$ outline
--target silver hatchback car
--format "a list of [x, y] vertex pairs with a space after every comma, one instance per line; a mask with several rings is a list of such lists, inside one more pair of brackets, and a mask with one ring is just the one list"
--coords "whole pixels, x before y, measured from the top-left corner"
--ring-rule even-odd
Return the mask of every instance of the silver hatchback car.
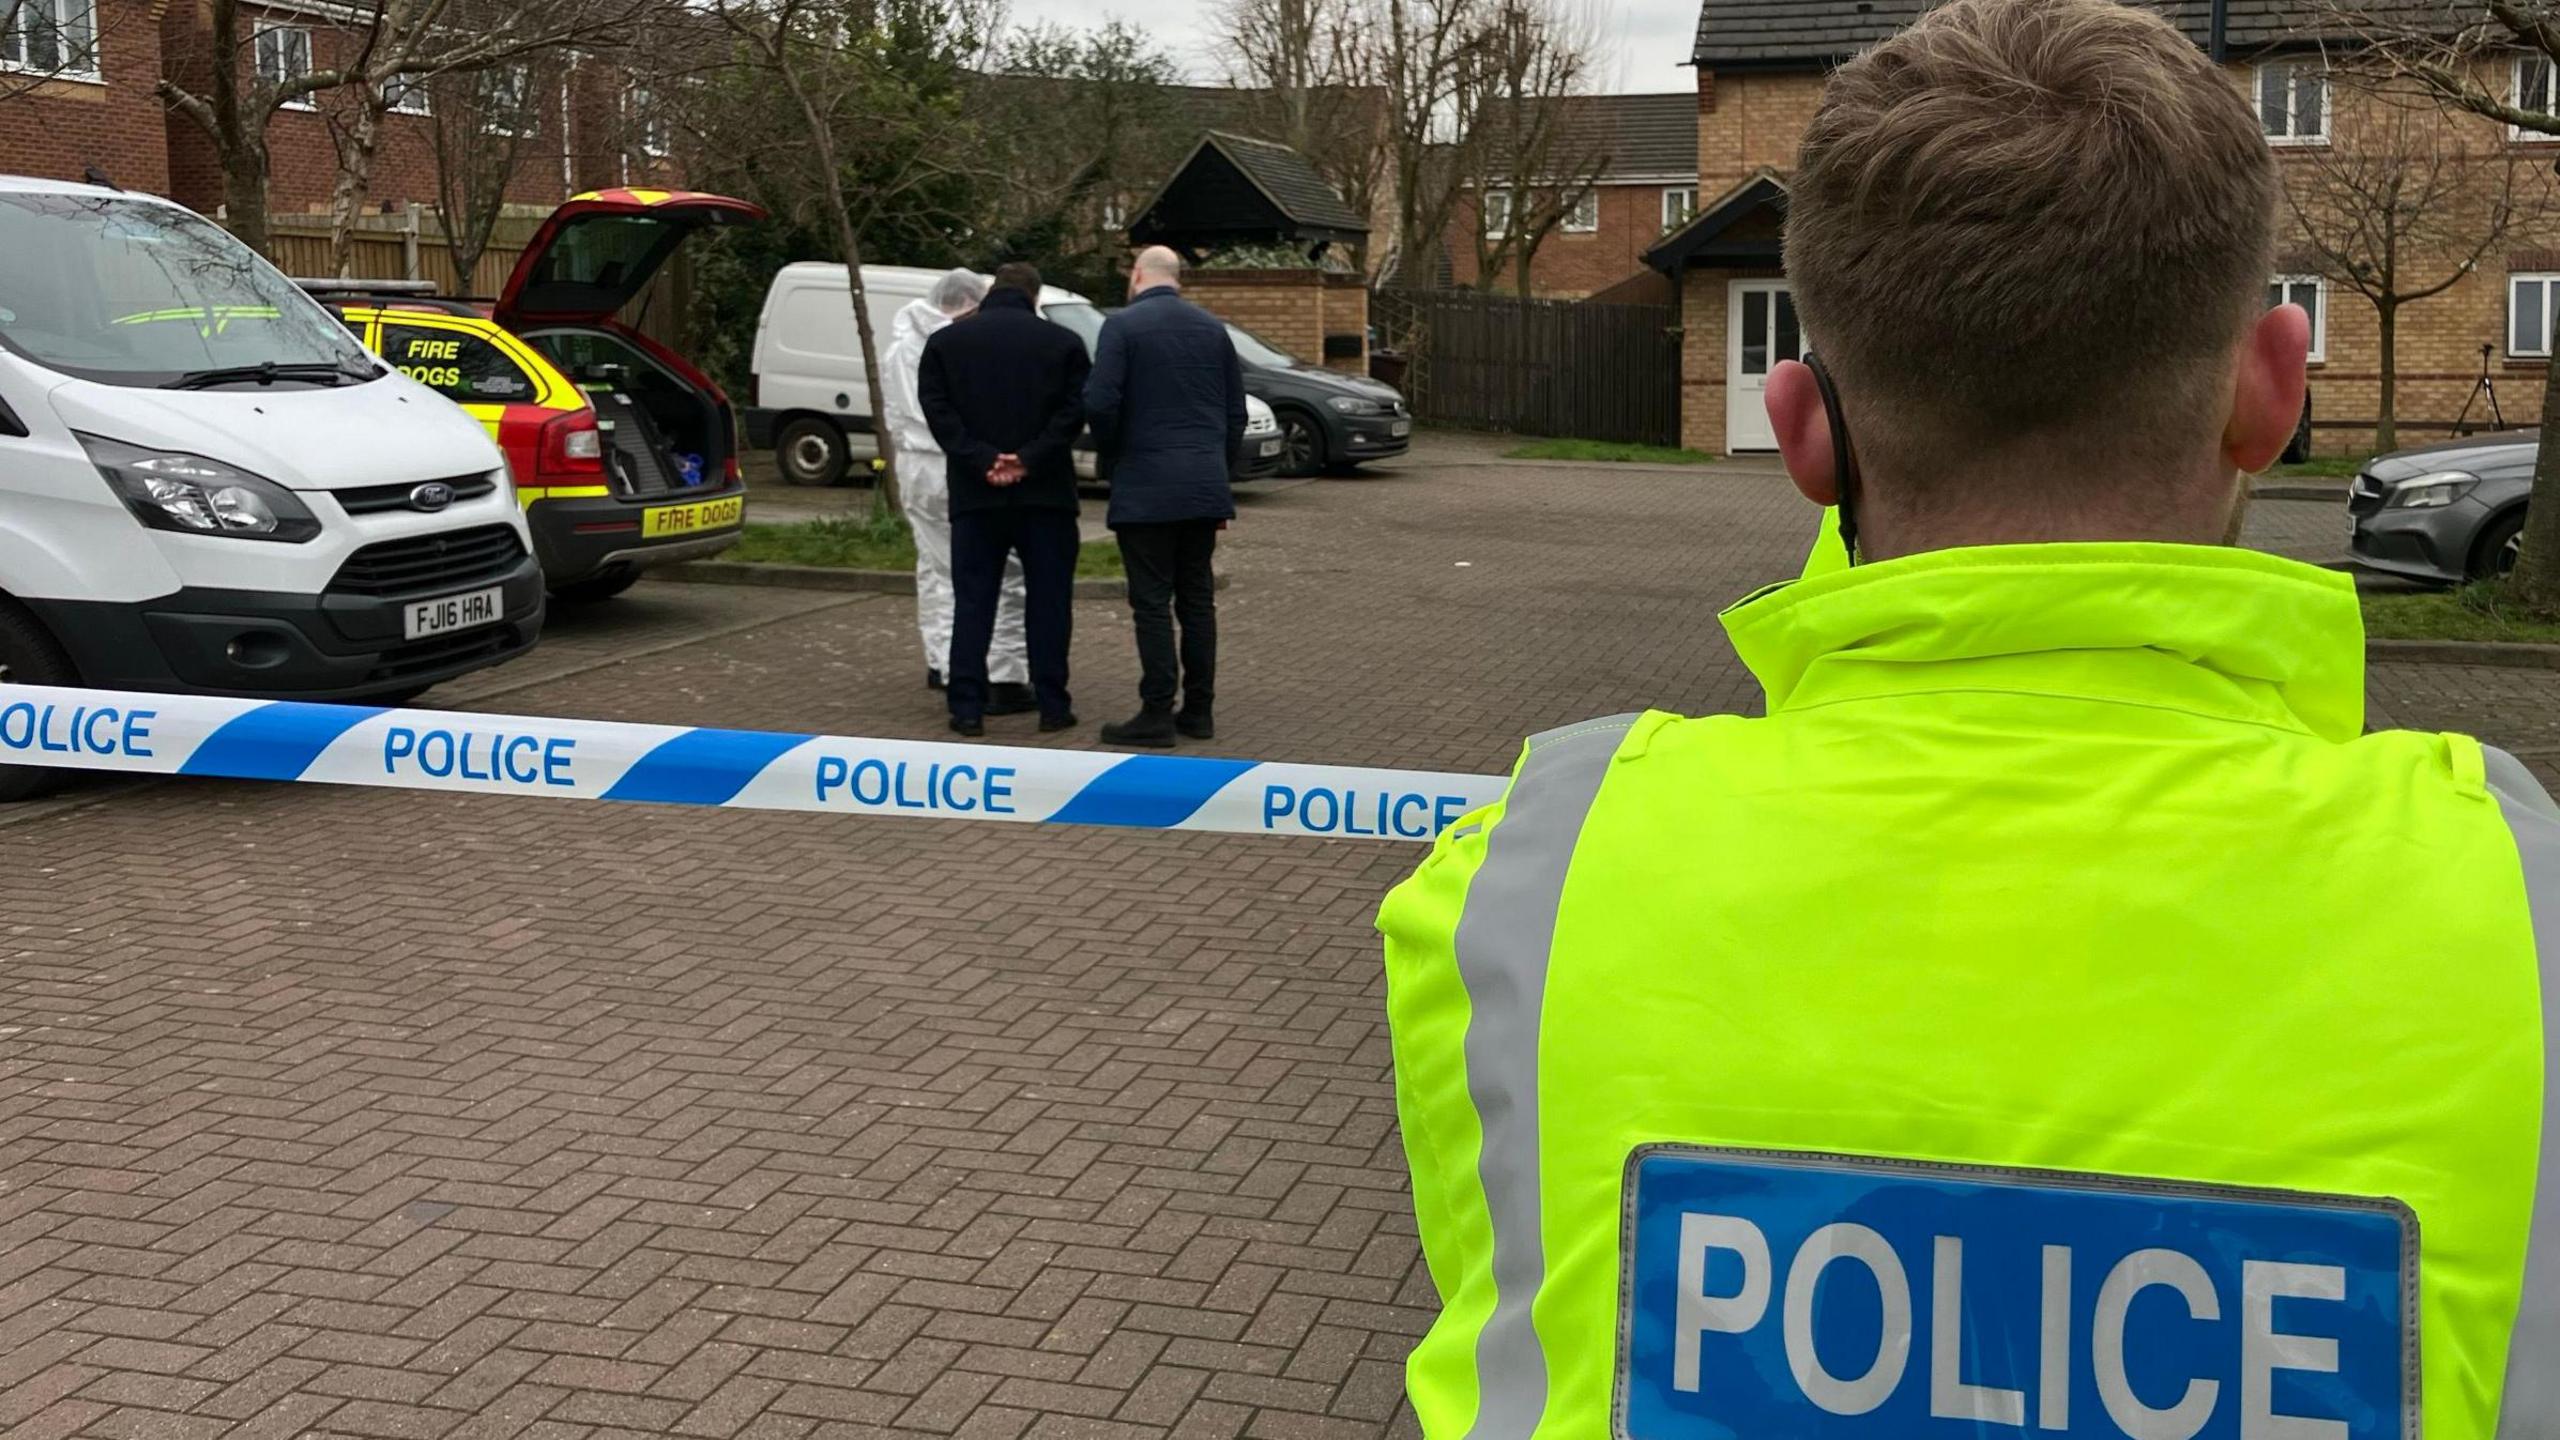
[[2367, 461], [2350, 489], [2351, 534], [2348, 557], [2360, 567], [2411, 578], [2451, 584], [2497, 577], [2513, 567], [2520, 540], [2538, 447], [2537, 431], [2523, 430], [2482, 435], [2391, 453]]

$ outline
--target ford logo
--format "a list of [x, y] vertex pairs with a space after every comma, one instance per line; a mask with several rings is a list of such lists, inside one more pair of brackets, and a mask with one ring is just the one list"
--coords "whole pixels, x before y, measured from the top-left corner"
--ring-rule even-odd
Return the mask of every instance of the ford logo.
[[441, 511], [451, 505], [456, 498], [455, 490], [450, 484], [443, 482], [427, 482], [416, 486], [408, 493], [409, 504], [416, 510], [427, 512]]

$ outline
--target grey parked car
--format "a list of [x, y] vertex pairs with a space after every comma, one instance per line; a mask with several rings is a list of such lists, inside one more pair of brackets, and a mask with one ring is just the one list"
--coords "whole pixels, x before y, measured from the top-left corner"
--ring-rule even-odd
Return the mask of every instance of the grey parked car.
[[2377, 571], [2449, 584], [2496, 577], [2514, 566], [2537, 452], [2537, 433], [2527, 430], [2489, 434], [2396, 452], [2366, 462], [2350, 490], [2351, 536], [2348, 555], [2356, 564]]

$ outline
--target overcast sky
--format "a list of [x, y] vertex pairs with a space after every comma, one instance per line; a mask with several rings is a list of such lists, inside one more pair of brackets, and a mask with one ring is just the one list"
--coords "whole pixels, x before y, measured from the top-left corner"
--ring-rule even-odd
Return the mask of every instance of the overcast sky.
[[[1681, 92], [1694, 88], [1692, 73], [1681, 65], [1688, 57], [1698, 11], [1698, 0], [1603, 0], [1613, 31], [1602, 88], [1615, 93]], [[1216, 7], [1213, 0], [1012, 0], [1009, 13], [1019, 23], [1051, 21], [1083, 27], [1113, 16], [1153, 24], [1161, 30], [1165, 43], [1197, 81], [1222, 79], [1220, 60], [1211, 50], [1207, 39]]]

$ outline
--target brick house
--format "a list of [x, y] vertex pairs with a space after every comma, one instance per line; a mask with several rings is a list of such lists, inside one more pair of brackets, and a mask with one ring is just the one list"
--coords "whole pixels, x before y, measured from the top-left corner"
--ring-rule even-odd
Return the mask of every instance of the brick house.
[[[21, 22], [0, 35], [0, 172], [77, 180], [92, 166], [125, 187], [161, 193], [210, 215], [224, 203], [223, 179], [212, 141], [195, 121], [166, 105], [155, 92], [161, 78], [203, 94], [212, 74], [210, 17], [200, 0], [20, 0], [43, 28]], [[567, 54], [506, 68], [502, 82], [522, 86], [533, 133], [507, 189], [510, 202], [550, 205], [581, 189], [671, 179], [668, 136], [647, 119], [646, 100], [619, 68], [593, 58]], [[325, 93], [280, 109], [268, 122], [270, 207], [277, 216], [325, 208], [338, 167], [330, 125], [346, 104], [342, 94]], [[244, 51], [233, 63], [277, 77], [328, 66], [355, 44], [356, 35], [332, 20], [344, 9], [304, 0], [271, 0], [243, 18]], [[370, 196], [375, 209], [437, 205], [432, 100], [422, 88], [397, 103], [385, 122]]]
[[[1646, 262], [1678, 284], [1683, 312], [1682, 443], [1717, 454], [1774, 448], [1760, 399], [1770, 365], [1804, 348], [1781, 264], [1786, 180], [1828, 70], [1916, 18], [1926, 0], [1703, 0], [1694, 54], [1700, 206], [1694, 218], [1650, 250]], [[2489, 370], [2507, 425], [2528, 427], [2538, 418], [2560, 295], [2560, 254], [2547, 221], [2520, 229], [2441, 295], [2404, 307], [2397, 324], [2398, 419], [2401, 445], [2448, 437], [2471, 399], [2469, 425], [2487, 413], [2487, 401], [2472, 399], [2488, 344]], [[2331, 83], [2327, 65], [2345, 61], [2301, 33], [2318, 0], [2229, 0], [2222, 46], [2231, 81], [2257, 102], [2263, 129], [2297, 195], [2371, 100]], [[2341, 455], [2370, 449], [2381, 398], [2377, 310], [2351, 287], [2313, 274], [2304, 237], [2288, 215], [2279, 273], [2269, 276], [2270, 302], [2300, 302], [2315, 316], [2312, 383], [2315, 451]], [[2490, 121], [2426, 112], [2424, 125], [2477, 128], [2464, 140], [2489, 156], [2511, 148], [2520, 158], [2518, 202], [2547, 207], [2559, 144], [2510, 134]], [[2535, 106], [2550, 106], [2553, 78], [2547, 67], [2520, 59], [2485, 66], [2482, 82]], [[2201, 48], [2213, 45], [2206, 4], [2171, 2], [2166, 11]]]
[[[1550, 102], [1557, 109], [1555, 155], [1574, 166], [1572, 177], [1533, 177], [1532, 188], [1593, 177], [1593, 183], [1531, 257], [1530, 290], [1539, 297], [1580, 299], [1644, 274], [1644, 254], [1669, 230], [1691, 218], [1699, 196], [1697, 112], [1692, 94], [1680, 93], [1564, 97]], [[1451, 280], [1460, 285], [1479, 285], [1483, 259], [1493, 252], [1514, 211], [1508, 186], [1471, 183], [1460, 196], [1444, 239]], [[1498, 272], [1484, 288], [1509, 291], [1516, 285], [1513, 258], [1498, 256]], [[1509, 168], [1502, 154], [1488, 154], [1481, 167], [1490, 178]]]

